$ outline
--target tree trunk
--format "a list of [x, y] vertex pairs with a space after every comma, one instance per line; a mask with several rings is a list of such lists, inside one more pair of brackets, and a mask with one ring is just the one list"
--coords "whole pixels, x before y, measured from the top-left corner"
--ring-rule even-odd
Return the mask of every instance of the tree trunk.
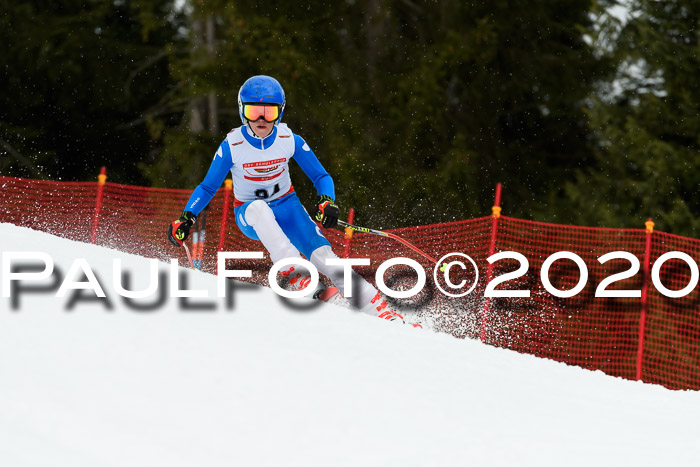
[[[209, 128], [209, 132], [213, 135], [217, 135], [219, 133], [218, 110], [218, 106], [216, 93], [212, 90], [208, 95]], [[212, 59], [215, 54], [215, 24], [213, 15], [209, 15], [206, 20], [206, 44], [208, 53]]]

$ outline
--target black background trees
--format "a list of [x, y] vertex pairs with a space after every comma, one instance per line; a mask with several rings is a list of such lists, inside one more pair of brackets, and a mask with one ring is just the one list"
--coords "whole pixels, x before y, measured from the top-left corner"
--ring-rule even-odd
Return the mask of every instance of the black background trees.
[[[699, 129], [698, 0], [629, 2], [622, 24], [606, 13], [614, 1], [391, 1], [387, 0], [227, 2], [63, 1], [33, 1], [3, 6], [0, 22], [3, 61], [0, 124], [0, 171], [3, 175], [92, 180], [100, 165], [108, 165], [112, 181], [193, 189], [204, 174], [218, 144], [230, 128], [240, 125], [236, 100], [238, 88], [247, 77], [261, 73], [278, 77], [288, 94], [285, 121], [307, 140], [336, 181], [340, 207], [355, 207], [362, 222], [385, 228], [487, 215], [497, 181], [505, 186], [504, 209], [509, 215], [574, 224], [640, 227], [647, 216], [655, 217], [663, 231], [698, 236]], [[297, 168], [293, 180], [303, 200], [313, 200], [313, 189]]]

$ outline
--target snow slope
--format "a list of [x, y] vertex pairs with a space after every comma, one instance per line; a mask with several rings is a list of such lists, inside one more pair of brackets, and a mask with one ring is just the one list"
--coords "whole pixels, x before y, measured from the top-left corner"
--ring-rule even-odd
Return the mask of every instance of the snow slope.
[[[6, 224], [0, 224], [1, 251], [42, 251], [50, 254], [64, 277], [75, 258], [86, 258], [113, 305], [109, 311], [101, 301], [78, 300], [69, 311], [71, 293], [60, 299], [52, 292], [22, 292], [15, 310], [10, 299], [0, 298], [0, 467], [188, 466], [283, 465], [305, 466], [360, 465], [432, 466], [437, 465], [511, 466], [700, 465], [700, 392], [673, 392], [659, 386], [638, 383], [452, 337], [395, 325], [327, 303], [307, 311], [293, 310], [268, 288], [236, 287], [231, 311], [212, 298], [203, 301], [216, 304], [211, 310], [185, 310], [176, 298], [144, 312], [126, 307], [111, 285], [113, 258], [121, 258], [125, 269], [144, 282], [148, 269], [148, 260], [105, 248], [82, 244]], [[216, 293], [216, 277], [186, 270], [189, 287]]]

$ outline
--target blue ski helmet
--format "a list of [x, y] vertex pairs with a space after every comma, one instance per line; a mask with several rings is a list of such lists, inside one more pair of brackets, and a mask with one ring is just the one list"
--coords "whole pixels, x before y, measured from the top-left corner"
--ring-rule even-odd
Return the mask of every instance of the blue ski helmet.
[[248, 124], [244, 116], [243, 107], [246, 104], [273, 104], [279, 106], [279, 116], [275, 123], [275, 127], [281, 120], [286, 102], [284, 90], [280, 84], [275, 78], [264, 75], [258, 75], [250, 78], [242, 85], [239, 91], [238, 98], [239, 114], [243, 124]]

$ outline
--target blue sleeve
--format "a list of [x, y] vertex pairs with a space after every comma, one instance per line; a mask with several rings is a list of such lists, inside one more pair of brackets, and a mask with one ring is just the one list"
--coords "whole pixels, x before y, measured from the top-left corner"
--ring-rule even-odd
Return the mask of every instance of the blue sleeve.
[[313, 152], [303, 138], [294, 133], [295, 147], [295, 151], [293, 157], [305, 173], [313, 183], [319, 195], [326, 195], [335, 200], [335, 196], [334, 183], [331, 177], [321, 164]]
[[190, 211], [197, 216], [206, 207], [218, 190], [233, 165], [230, 149], [226, 139], [221, 144], [204, 179], [193, 192], [185, 208], [185, 211]]

